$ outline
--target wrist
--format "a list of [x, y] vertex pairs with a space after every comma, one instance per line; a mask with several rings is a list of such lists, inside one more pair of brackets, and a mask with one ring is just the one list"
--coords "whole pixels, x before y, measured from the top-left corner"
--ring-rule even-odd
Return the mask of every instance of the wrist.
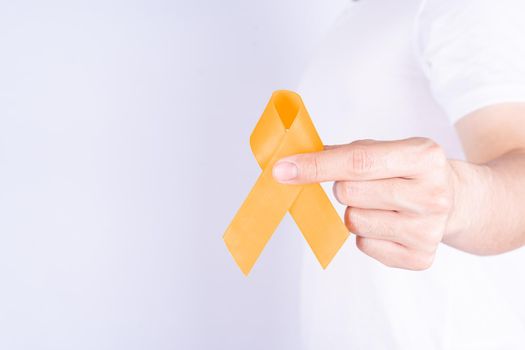
[[453, 205], [448, 220], [445, 232], [443, 238], [443, 242], [450, 245], [463, 250], [476, 253], [480, 247], [477, 237], [481, 237], [484, 230], [485, 221], [490, 218], [490, 214], [486, 204], [490, 202], [490, 193], [492, 178], [492, 171], [488, 165], [478, 165], [466, 162], [454, 160], [449, 160], [449, 164], [451, 168], [451, 182], [453, 197]]

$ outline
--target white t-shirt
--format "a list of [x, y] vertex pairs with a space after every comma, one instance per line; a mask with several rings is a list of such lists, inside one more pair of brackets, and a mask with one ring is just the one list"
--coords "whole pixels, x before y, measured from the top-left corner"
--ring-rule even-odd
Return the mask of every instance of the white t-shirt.
[[[507, 101], [525, 101], [525, 1], [519, 0], [409, 0], [398, 1], [361, 0], [349, 4], [320, 47], [305, 76], [300, 91], [325, 144], [345, 143], [358, 139], [397, 139], [415, 136], [429, 137], [440, 143], [451, 158], [462, 158], [462, 153], [452, 124], [466, 114], [484, 106]], [[525, 249], [498, 257], [484, 258], [467, 254], [444, 245], [440, 246], [433, 266], [425, 271], [417, 272], [388, 268], [360, 252], [352, 235], [326, 271], [322, 270], [310, 251], [305, 251], [302, 284], [302, 331], [305, 349], [525, 349], [525, 272]]]

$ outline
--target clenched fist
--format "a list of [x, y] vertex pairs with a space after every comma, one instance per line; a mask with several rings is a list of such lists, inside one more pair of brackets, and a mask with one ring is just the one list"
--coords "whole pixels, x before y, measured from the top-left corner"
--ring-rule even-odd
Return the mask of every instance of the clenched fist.
[[289, 184], [301, 184], [334, 181], [333, 191], [338, 201], [347, 206], [345, 213], [345, 223], [349, 230], [356, 234], [356, 243], [360, 250], [388, 266], [416, 270], [426, 269], [432, 264], [437, 247], [444, 237], [453, 231], [451, 220], [453, 215], [457, 180], [457, 175], [452, 161], [448, 160], [439, 145], [427, 138], [412, 138], [398, 141], [380, 141], [364, 140], [345, 145], [328, 147], [322, 152], [299, 154], [282, 159], [276, 163], [273, 169], [273, 176], [279, 182]]

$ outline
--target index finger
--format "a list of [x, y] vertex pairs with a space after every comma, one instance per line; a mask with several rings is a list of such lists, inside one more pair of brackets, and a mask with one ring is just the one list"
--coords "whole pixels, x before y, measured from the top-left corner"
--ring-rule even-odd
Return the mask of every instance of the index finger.
[[281, 183], [298, 184], [315, 183], [329, 181], [359, 181], [401, 177], [409, 178], [417, 176], [427, 170], [430, 158], [435, 156], [436, 151], [440, 151], [439, 146], [429, 139], [421, 138], [413, 138], [404, 140], [390, 141], [376, 141], [356, 142], [318, 152], [299, 154], [281, 159], [274, 165], [273, 172], [274, 178]]

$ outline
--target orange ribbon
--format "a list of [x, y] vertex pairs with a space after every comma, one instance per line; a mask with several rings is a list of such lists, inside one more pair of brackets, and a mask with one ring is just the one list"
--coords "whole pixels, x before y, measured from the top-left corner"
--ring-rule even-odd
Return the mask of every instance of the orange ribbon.
[[251, 135], [250, 142], [252, 151], [262, 170], [261, 174], [224, 234], [223, 238], [231, 254], [244, 274], [248, 275], [263, 249], [287, 211], [289, 211], [323, 268], [327, 266], [348, 237], [349, 233], [335, 209], [319, 184], [297, 185], [280, 184], [273, 179], [272, 170], [274, 163], [280, 158], [294, 154], [319, 151], [323, 150], [323, 145], [299, 95], [290, 91], [275, 91]]

